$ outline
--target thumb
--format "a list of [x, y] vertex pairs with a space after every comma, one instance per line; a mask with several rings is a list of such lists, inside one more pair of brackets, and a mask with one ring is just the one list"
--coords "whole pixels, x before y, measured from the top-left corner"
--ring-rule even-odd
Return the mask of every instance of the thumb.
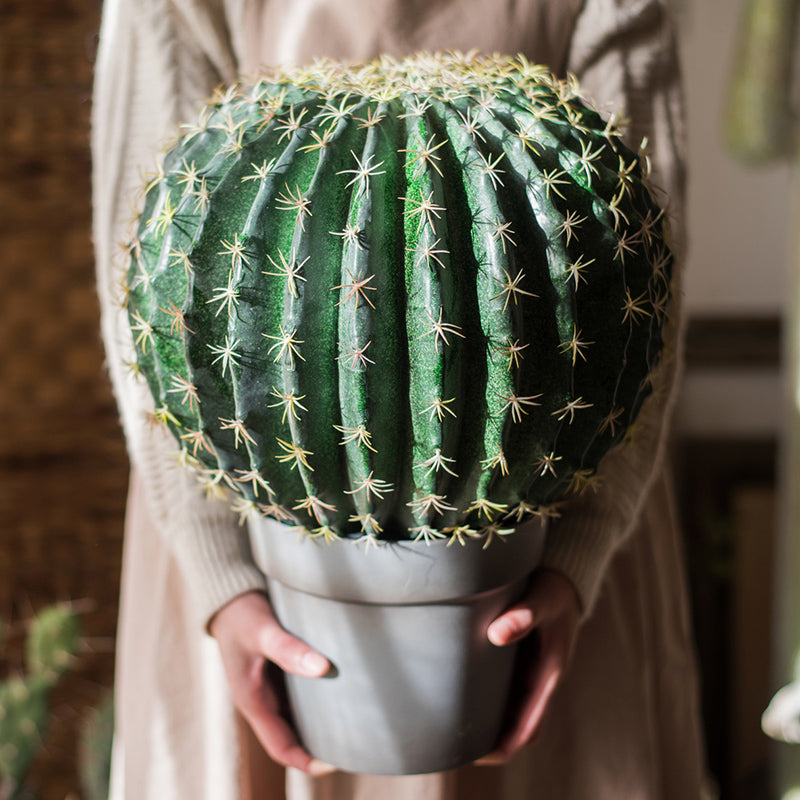
[[326, 658], [301, 640], [288, 632], [273, 617], [264, 621], [258, 635], [259, 650], [268, 660], [274, 663], [286, 672], [304, 677], [322, 677], [330, 670], [330, 663]]
[[523, 599], [509, 608], [488, 627], [487, 634], [489, 640], [497, 646], [505, 646], [519, 641], [529, 635], [533, 630], [557, 619], [564, 611], [565, 607], [572, 603], [577, 603], [572, 586], [561, 574], [547, 569], [543, 569], [536, 572]]
[[491, 643], [499, 647], [505, 646], [519, 641], [531, 633], [536, 627], [538, 623], [534, 608], [526, 599], [509, 608], [499, 617], [491, 623], [487, 631], [487, 635]]

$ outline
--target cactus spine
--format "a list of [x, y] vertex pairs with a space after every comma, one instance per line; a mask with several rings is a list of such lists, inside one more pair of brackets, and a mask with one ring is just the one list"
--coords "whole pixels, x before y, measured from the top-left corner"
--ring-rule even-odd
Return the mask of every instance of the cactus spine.
[[236, 507], [276, 517], [326, 537], [348, 534], [384, 538], [456, 537], [503, 533], [531, 514], [549, 514], [561, 498], [591, 481], [602, 455], [621, 441], [649, 391], [648, 377], [659, 359], [673, 259], [664, 241], [664, 216], [644, 185], [643, 167], [609, 123], [582, 101], [574, 82], [560, 82], [523, 59], [424, 54], [401, 62], [386, 58], [357, 67], [328, 63], [277, 73], [249, 87], [235, 86], [217, 96], [166, 157], [148, 188], [130, 254], [126, 296], [138, 367], [155, 398], [156, 418], [169, 425], [186, 458], [200, 466], [209, 485], [224, 484], [241, 495]]

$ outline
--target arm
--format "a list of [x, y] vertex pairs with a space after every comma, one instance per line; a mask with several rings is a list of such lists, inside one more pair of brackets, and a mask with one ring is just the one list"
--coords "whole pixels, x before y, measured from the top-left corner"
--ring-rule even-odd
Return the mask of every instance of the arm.
[[200, 623], [206, 624], [217, 640], [234, 702], [249, 722], [265, 749], [278, 761], [316, 774], [326, 769], [303, 751], [282, 715], [274, 685], [263, 677], [268, 660], [287, 670], [311, 677], [324, 674], [328, 662], [278, 626], [265, 594], [265, 580], [252, 561], [246, 531], [224, 503], [206, 501], [175, 458], [176, 445], [165, 430], [147, 423], [153, 405], [145, 385], [135, 380], [125, 364], [133, 352], [124, 310], [116, 300], [125, 265], [119, 242], [124, 241], [132, 212], [126, 201], [143, 182], [142, 171], [152, 166], [162, 141], [175, 133], [177, 121], [193, 117], [193, 104], [208, 96], [218, 83], [236, 78], [235, 60], [222, 13], [214, 14], [210, 3], [196, 9], [180, 9], [187, 0], [111, 0], [105, 5], [94, 96], [93, 147], [94, 230], [103, 332], [113, 384], [119, 404], [134, 469], [140, 474], [154, 521], [180, 567], [192, 595]]
[[132, 462], [144, 483], [148, 504], [166, 543], [175, 555], [192, 592], [200, 620], [205, 624], [213, 613], [237, 594], [264, 587], [262, 576], [252, 564], [245, 531], [224, 504], [205, 501], [189, 476], [175, 464], [176, 445], [165, 431], [147, 422], [153, 406], [144, 384], [136, 380], [127, 365], [132, 359], [131, 338], [121, 304], [121, 281], [126, 267], [122, 244], [131, 234], [133, 201], [165, 140], [176, 133], [178, 120], [192, 116], [195, 104], [222, 81], [236, 77], [236, 63], [223, 16], [198, 9], [196, 14], [183, 13], [181, 3], [168, 0], [109, 0], [104, 9], [94, 91], [92, 144], [93, 155], [94, 234], [102, 328], [112, 382], [121, 413]]
[[634, 530], [657, 473], [663, 467], [670, 419], [676, 402], [682, 337], [682, 322], [680, 305], [683, 246], [684, 155], [682, 100], [673, 23], [665, 0], [588, 0], [575, 29], [568, 65], [600, 107], [613, 106], [626, 121], [626, 141], [635, 151], [646, 137], [652, 170], [651, 185], [667, 194], [657, 199], [667, 203], [675, 265], [664, 352], [652, 380], [653, 392], [644, 404], [626, 444], [609, 453], [598, 470], [601, 482], [597, 492], [588, 492], [570, 502], [560, 520], [553, 526], [543, 564], [568, 575], [577, 589], [585, 615], [591, 612], [609, 560]]
[[628, 142], [635, 150], [644, 137], [648, 137], [654, 184], [668, 191], [676, 264], [669, 326], [665, 334], [665, 352], [653, 378], [653, 392], [645, 402], [627, 442], [607, 455], [598, 472], [601, 482], [598, 489], [571, 500], [549, 534], [541, 570], [536, 574], [526, 597], [496, 620], [489, 629], [489, 639], [498, 646], [510, 645], [538, 629], [541, 646], [516, 718], [498, 749], [485, 763], [505, 762], [535, 736], [554, 691], [566, 671], [581, 620], [591, 613], [609, 562], [635, 529], [658, 470], [662, 468], [671, 413], [676, 400], [682, 329], [679, 307], [683, 188], [683, 144], [681, 96], [671, 20], [662, 1], [588, 0], [576, 24], [567, 68], [575, 73], [589, 96], [596, 98], [601, 108], [608, 103], [620, 110], [628, 121]]

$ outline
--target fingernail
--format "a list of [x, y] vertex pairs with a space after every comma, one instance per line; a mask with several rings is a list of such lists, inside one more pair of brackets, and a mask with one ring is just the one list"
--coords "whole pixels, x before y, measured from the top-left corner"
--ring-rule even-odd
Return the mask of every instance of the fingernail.
[[514, 627], [505, 622], [494, 623], [488, 628], [487, 635], [491, 643], [497, 646], [504, 646], [509, 644], [514, 632]]
[[308, 766], [308, 772], [314, 777], [320, 777], [331, 774], [337, 771], [336, 767], [316, 759], [312, 759]]
[[322, 676], [328, 671], [329, 665], [328, 661], [321, 654], [311, 651], [303, 656], [300, 663], [301, 668], [305, 674], [316, 676]]
[[518, 609], [513, 612], [504, 615], [492, 623], [487, 632], [489, 640], [497, 646], [505, 646], [516, 642], [522, 639], [532, 631], [534, 626], [534, 615], [529, 609]]
[[488, 767], [501, 766], [507, 763], [508, 759], [498, 752], [493, 752], [476, 760], [474, 763], [477, 766], [483, 766]]

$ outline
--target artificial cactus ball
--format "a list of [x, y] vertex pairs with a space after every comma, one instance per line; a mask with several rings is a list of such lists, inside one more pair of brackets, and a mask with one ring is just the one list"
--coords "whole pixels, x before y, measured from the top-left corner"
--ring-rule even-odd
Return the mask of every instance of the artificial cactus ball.
[[166, 155], [147, 189], [130, 253], [126, 297], [138, 372], [145, 377], [155, 402], [155, 417], [168, 425], [185, 457], [201, 469], [209, 486], [224, 485], [239, 495], [236, 505], [327, 537], [350, 535], [392, 539], [477, 536], [506, 532], [532, 514], [549, 514], [565, 496], [590, 482], [603, 455], [624, 438], [650, 389], [649, 377], [660, 357], [673, 259], [664, 238], [665, 218], [646, 187], [643, 165], [609, 122], [583, 100], [574, 81], [561, 82], [523, 59], [450, 53], [351, 65], [326, 62], [275, 73], [251, 85], [220, 92]]

